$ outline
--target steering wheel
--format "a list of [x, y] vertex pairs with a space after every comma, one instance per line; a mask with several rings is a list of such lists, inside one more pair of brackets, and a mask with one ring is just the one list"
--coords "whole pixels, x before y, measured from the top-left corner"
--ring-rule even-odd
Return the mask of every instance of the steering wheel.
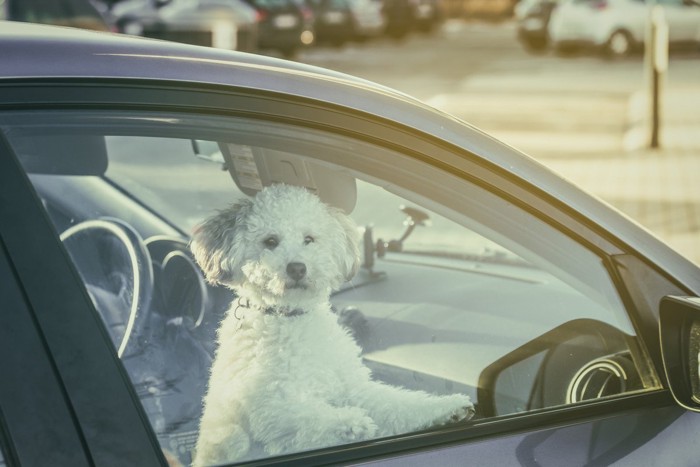
[[107, 328], [120, 358], [123, 356], [128, 344], [137, 340], [135, 336], [142, 332], [147, 321], [153, 292], [153, 273], [150, 255], [141, 237], [135, 229], [126, 223], [116, 218], [99, 218], [78, 223], [64, 231], [60, 236], [79, 272], [93, 301]]

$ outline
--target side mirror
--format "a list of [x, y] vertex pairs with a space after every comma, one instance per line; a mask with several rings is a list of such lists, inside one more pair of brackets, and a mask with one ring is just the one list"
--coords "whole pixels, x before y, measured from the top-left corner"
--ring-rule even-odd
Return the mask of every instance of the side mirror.
[[660, 301], [660, 339], [663, 362], [666, 375], [672, 394], [677, 403], [689, 410], [700, 412], [700, 376], [699, 372], [700, 356], [700, 297], [691, 297], [667, 296]]
[[577, 319], [565, 323], [528, 342], [497, 360], [482, 371], [479, 378], [477, 393], [477, 413], [483, 417], [492, 417], [591, 400], [642, 389], [643, 386], [629, 350], [629, 336], [611, 325], [591, 319]]

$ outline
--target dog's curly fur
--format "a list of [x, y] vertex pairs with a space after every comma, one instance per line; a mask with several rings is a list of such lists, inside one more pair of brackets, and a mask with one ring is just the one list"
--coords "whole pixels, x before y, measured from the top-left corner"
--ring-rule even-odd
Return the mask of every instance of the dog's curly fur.
[[330, 293], [355, 274], [359, 265], [358, 234], [354, 223], [340, 211], [323, 204], [318, 197], [303, 188], [284, 185], [273, 185], [264, 189], [255, 198], [241, 202], [204, 221], [194, 232], [191, 248], [208, 281], [230, 287], [238, 294], [218, 330], [218, 349], [211, 373], [197, 445], [194, 466], [209, 465], [299, 451], [403, 433], [439, 424], [468, 419], [473, 413], [473, 405], [466, 395], [436, 396], [391, 386], [372, 380], [370, 370], [361, 362], [360, 349], [346, 330], [339, 325], [329, 303]]

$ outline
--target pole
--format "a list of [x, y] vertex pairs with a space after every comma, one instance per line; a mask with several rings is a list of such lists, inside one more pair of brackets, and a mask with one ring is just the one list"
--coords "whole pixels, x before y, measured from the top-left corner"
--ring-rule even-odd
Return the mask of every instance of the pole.
[[649, 146], [654, 149], [661, 147], [660, 146], [662, 91], [664, 77], [668, 67], [668, 25], [666, 21], [664, 11], [662, 6], [654, 4], [651, 8], [650, 15], [650, 24], [649, 33], [647, 37], [646, 52], [646, 62], [649, 69], [650, 83], [651, 121]]

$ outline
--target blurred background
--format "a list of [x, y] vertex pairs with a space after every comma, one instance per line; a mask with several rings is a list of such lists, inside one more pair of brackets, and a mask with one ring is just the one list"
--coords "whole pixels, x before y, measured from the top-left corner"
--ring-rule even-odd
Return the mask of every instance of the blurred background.
[[59, 24], [275, 56], [345, 72], [395, 88], [454, 115], [517, 148], [628, 214], [700, 265], [700, 3], [696, 0], [189, 0], [0, 0], [0, 19]]

